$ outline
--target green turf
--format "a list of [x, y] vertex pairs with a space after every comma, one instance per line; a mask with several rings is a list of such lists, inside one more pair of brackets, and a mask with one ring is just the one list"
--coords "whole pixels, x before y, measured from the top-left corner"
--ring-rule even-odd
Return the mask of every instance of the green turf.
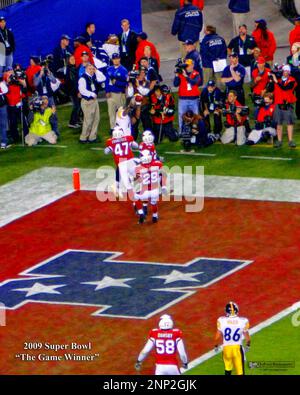
[[[294, 327], [291, 322], [292, 314], [258, 332], [252, 336], [251, 349], [246, 355], [247, 359], [245, 373], [248, 375], [300, 375], [300, 327]], [[222, 354], [219, 354], [204, 362], [188, 372], [189, 375], [220, 375], [224, 374], [224, 367], [222, 359]], [[249, 368], [249, 361], [254, 362], [286, 362], [291, 361], [295, 366], [285, 370], [264, 368]]]
[[[166, 140], [158, 147], [158, 152], [166, 158], [166, 165], [170, 166], [175, 165], [184, 166], [182, 165], [204, 166], [205, 174], [250, 177], [300, 179], [299, 165], [300, 161], [300, 122], [295, 129], [295, 139], [299, 147], [294, 150], [287, 148], [286, 139], [282, 149], [275, 149], [270, 145], [244, 146], [240, 147], [218, 143], [198, 151], [204, 153], [216, 154], [216, 157], [184, 156], [165, 154], [166, 151], [178, 151], [182, 148], [180, 142], [171, 143]], [[103, 152], [90, 150], [91, 147], [103, 147], [105, 141], [109, 135], [109, 127], [106, 103], [100, 103], [100, 110], [101, 117], [99, 130], [100, 144], [82, 145], [78, 144], [79, 131], [67, 128], [71, 109], [70, 105], [58, 108], [58, 116], [61, 135], [58, 144], [67, 146], [67, 148], [41, 147], [43, 146], [31, 147], [14, 146], [7, 151], [1, 150], [0, 155], [0, 185], [5, 183], [36, 169], [46, 166], [77, 167], [86, 168], [96, 168], [104, 164], [113, 164], [111, 156], [105, 156]], [[293, 161], [278, 161], [250, 159], [240, 159], [242, 155], [291, 157]]]

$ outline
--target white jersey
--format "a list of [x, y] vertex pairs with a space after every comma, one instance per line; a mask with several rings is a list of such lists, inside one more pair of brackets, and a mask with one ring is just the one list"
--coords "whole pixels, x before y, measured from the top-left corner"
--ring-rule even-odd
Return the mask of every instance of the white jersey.
[[222, 333], [223, 337], [223, 346], [236, 345], [242, 345], [244, 337], [244, 333], [248, 331], [249, 327], [249, 322], [247, 318], [236, 316], [227, 316], [229, 317], [221, 316], [217, 321], [217, 329]]
[[122, 110], [119, 109], [117, 113], [116, 112], [116, 117], [115, 126], [117, 126], [123, 129], [125, 137], [126, 136], [130, 136], [131, 134], [131, 120], [129, 115], [124, 115]]

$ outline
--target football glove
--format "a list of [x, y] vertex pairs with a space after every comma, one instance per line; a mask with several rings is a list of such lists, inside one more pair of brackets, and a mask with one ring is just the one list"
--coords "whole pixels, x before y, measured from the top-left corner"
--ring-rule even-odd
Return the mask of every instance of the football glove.
[[135, 368], [138, 372], [139, 371], [141, 370], [142, 362], [137, 361], [135, 364]]

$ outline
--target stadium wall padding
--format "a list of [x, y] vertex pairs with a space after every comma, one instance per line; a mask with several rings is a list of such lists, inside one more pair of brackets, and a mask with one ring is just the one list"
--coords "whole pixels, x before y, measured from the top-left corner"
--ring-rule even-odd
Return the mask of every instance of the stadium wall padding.
[[109, 33], [119, 33], [121, 30], [120, 23], [121, 19], [126, 18], [130, 20], [131, 28], [137, 32], [142, 31], [141, 0], [90, 0], [86, 1], [82, 0], [33, 0], [31, 1], [22, 1], [8, 7], [0, 11], [0, 15], [4, 15], [7, 20], [7, 26], [12, 29], [15, 36], [16, 44], [16, 49], [14, 61], [20, 63], [24, 66], [28, 65], [30, 55], [40, 55], [44, 56], [52, 52], [55, 47], [59, 44], [61, 34], [67, 34], [72, 38], [76, 37], [85, 30], [85, 24], [93, 21], [96, 25], [96, 32], [94, 36], [95, 40], [104, 40]]

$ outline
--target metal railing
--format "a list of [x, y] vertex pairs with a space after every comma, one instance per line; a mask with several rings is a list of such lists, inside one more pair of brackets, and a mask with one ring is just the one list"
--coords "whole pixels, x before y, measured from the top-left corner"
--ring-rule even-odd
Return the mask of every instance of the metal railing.
[[0, 9], [2, 9], [13, 4], [18, 2], [20, 0], [0, 0]]

